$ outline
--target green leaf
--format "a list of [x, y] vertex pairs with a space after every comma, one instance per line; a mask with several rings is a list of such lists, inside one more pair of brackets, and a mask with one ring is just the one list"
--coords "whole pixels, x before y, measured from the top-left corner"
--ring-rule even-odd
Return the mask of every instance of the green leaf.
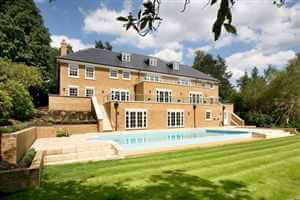
[[128, 23], [126, 26], [126, 31], [129, 30], [129, 29], [132, 25], [132, 23]]
[[142, 10], [141, 9], [138, 13], [138, 19], [142, 18], [141, 17], [141, 14]]
[[211, 0], [211, 5], [213, 5], [219, 0]]
[[143, 30], [147, 24], [148, 20], [145, 18], [144, 17], [140, 26], [140, 29]]
[[231, 33], [236, 35], [237, 33], [237, 32], [236, 28], [232, 25], [228, 23], [224, 23], [224, 26], [227, 32]]
[[127, 22], [128, 20], [126, 17], [120, 16], [116, 19], [119, 21], [122, 21]]

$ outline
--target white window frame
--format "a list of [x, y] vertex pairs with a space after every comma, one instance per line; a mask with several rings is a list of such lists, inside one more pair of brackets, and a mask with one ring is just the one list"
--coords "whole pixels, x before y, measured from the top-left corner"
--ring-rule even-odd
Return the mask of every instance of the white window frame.
[[[184, 122], [185, 120], [184, 115], [185, 117], [184, 113], [184, 110], [167, 110], [167, 127], [170, 128], [184, 128]], [[172, 123], [173, 119], [172, 121], [172, 114], [173, 112], [175, 117], [174, 122], [174, 126]], [[179, 125], [178, 122], [178, 116], [179, 118]]]
[[[159, 103], [171, 103], [172, 101], [172, 90], [170, 89], [156, 88], [156, 102]], [[162, 97], [161, 95], [162, 93]], [[167, 93], [167, 97], [166, 95]]]
[[[90, 65], [86, 65], [85, 68], [85, 79], [90, 80], [95, 80], [95, 67]], [[88, 68], [93, 69], [93, 77], [88, 77], [87, 74], [87, 70]]]
[[[212, 110], [206, 110], [205, 113], [205, 120], [211, 121], [213, 118], [213, 114]], [[207, 113], [210, 113], [210, 118], [207, 118]]]
[[[80, 74], [79, 75], [80, 70], [79, 69], [79, 65], [75, 64], [68, 64], [68, 77], [71, 78], [79, 78]], [[71, 67], [76, 67], [77, 69], [77, 76], [76, 76], [70, 74], [71, 72]]]
[[[148, 127], [148, 113], [147, 109], [125, 109], [125, 113], [124, 121], [125, 129], [129, 130], [130, 129], [147, 129]], [[135, 123], [135, 127], [131, 127], [131, 113], [135, 113], [135, 117], [134, 121]], [[138, 113], [142, 113], [142, 126], [140, 127], [138, 126], [140, 121], [139, 121], [138, 117]], [[127, 123], [128, 120], [128, 125]]]
[[[189, 100], [190, 104], [203, 104], [204, 102], [204, 98], [202, 93], [200, 92], [196, 92], [193, 91], [189, 92]], [[193, 95], [196, 95], [196, 102], [193, 101]], [[199, 101], [198, 103], [198, 99], [197, 97], [199, 94]]]
[[[95, 88], [93, 87], [85, 87], [85, 95], [86, 97], [90, 97], [95, 96]], [[87, 96], [87, 90], [93, 90], [93, 95], [91, 96]]]
[[146, 73], [144, 76], [144, 80], [150, 82], [161, 82], [161, 80], [160, 76], [156, 74]]
[[179, 62], [173, 62], [173, 69], [179, 71], [179, 64], [180, 66]]
[[[113, 79], [119, 79], [118, 70], [110, 69], [110, 78]], [[112, 73], [113, 71], [116, 72], [116, 77], [112, 76]]]
[[[110, 97], [111, 101], [127, 102], [130, 101], [130, 91], [125, 89], [111, 89], [111, 93]], [[122, 97], [125, 97], [124, 101], [123, 99], [122, 101]], [[118, 93], [118, 95], [115, 94]], [[117, 96], [118, 98], [118, 99], [116, 98]], [[123, 92], [123, 96], [122, 94]]]
[[[122, 79], [125, 80], [131, 80], [131, 72], [129, 71], [122, 71]], [[129, 75], [129, 77], [128, 78], [124, 78], [124, 72], [128, 73]]]
[[122, 55], [122, 62], [131, 62], [131, 55], [132, 54], [128, 53], [123, 52]]
[[158, 64], [158, 60], [155, 58], [150, 58], [149, 61], [149, 65], [152, 66], [157, 67]]
[[176, 82], [180, 85], [187, 86], [190, 86], [191, 81], [187, 79], [180, 79]]
[[69, 85], [68, 88], [68, 96], [71, 96], [70, 93], [70, 89], [75, 89], [73, 88], [77, 89], [77, 96], [73, 96], [73, 94], [72, 97], [76, 97], [80, 96], [80, 90], [79, 86]]

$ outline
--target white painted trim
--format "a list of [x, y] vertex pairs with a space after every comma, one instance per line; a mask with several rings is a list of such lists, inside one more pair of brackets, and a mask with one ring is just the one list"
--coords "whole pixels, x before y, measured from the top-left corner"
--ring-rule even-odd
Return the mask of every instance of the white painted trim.
[[[125, 80], [131, 80], [131, 72], [130, 71], [122, 70], [122, 79]], [[124, 72], [128, 72], [129, 74], [129, 78], [124, 78]]]
[[[210, 121], [213, 119], [213, 114], [212, 110], [206, 110], [205, 113], [205, 120]], [[210, 112], [212, 114], [210, 116], [212, 117], [208, 119], [207, 117], [206, 119], [206, 113], [207, 113]]]
[[[94, 66], [90, 65], [85, 65], [85, 79], [88, 80], [96, 80], [96, 71]], [[87, 77], [87, 68], [93, 68], [93, 77], [91, 78], [92, 77]]]
[[[126, 130], [144, 129], [147, 129], [148, 127], [148, 120], [149, 122], [148, 114], [148, 110], [146, 109], [137, 109], [131, 108], [133, 109], [125, 109], [124, 114], [125, 115], [124, 118], [124, 126]], [[142, 113], [142, 118], [143, 122], [141, 123], [144, 123], [144, 112], [146, 112], [146, 122], [145, 127], [137, 127], [138, 122], [138, 118], [136, 113], [136, 127], [132, 128], [130, 126], [130, 115], [129, 118], [129, 128], [126, 127], [126, 114], [127, 110], [129, 112], [133, 112], [137, 113], [138, 112], [142, 112], [143, 114]]]
[[[167, 118], [166, 119], [166, 124], [167, 126], [165, 127], [170, 128], [184, 128], [185, 120], [185, 110], [179, 109], [168, 109], [166, 113]], [[183, 124], [178, 126], [179, 125], [171, 126], [173, 125], [169, 126], [168, 123], [168, 117], [169, 113], [171, 113], [174, 112], [175, 114], [175, 125], [177, 121], [176, 120], [176, 113], [182, 113], [183, 120]], [[170, 118], [170, 122], [172, 121], [171, 119], [171, 115]], [[181, 122], [181, 117], [180, 119], [180, 124]]]
[[86, 90], [89, 89], [93, 90], [93, 96], [96, 96], [95, 91], [95, 87], [85, 87], [85, 96], [87, 96]]
[[[68, 64], [68, 77], [71, 78], [79, 78], [80, 76], [80, 72], [79, 65], [77, 64]], [[71, 65], [78, 67], [77, 68], [77, 74], [79, 75], [75, 76], [70, 75], [70, 69]]]
[[[110, 79], [119, 79], [119, 74], [118, 70], [114, 69], [110, 69], [109, 72], [110, 73], [109, 76]], [[117, 73], [117, 77], [115, 77], [111, 76], [111, 72], [114, 71], [118, 72]]]
[[70, 88], [77, 88], [77, 96], [80, 96], [80, 87], [75, 85], [68, 85], [68, 96], [70, 96]]

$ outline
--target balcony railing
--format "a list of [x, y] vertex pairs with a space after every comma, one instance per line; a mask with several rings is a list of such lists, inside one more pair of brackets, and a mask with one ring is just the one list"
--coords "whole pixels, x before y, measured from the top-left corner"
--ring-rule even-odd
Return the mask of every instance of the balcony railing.
[[195, 87], [199, 87], [205, 89], [212, 89], [215, 87], [211, 84], [213, 83], [203, 82], [187, 81], [173, 80], [165, 79], [161, 78], [159, 79], [141, 80], [141, 82], [145, 82], [158, 83], [162, 83], [178, 85], [183, 86]]
[[111, 93], [104, 96], [104, 102], [117, 102], [115, 101], [122, 102], [139, 102], [160, 103], [167, 103], [165, 104], [172, 103], [193, 104], [206, 105], [219, 104], [219, 98], [213, 97], [205, 97], [197, 98], [177, 96], [167, 95], [163, 96], [159, 95], [154, 95], [134, 94], [129, 94], [125, 93], [116, 94], [116, 93], [113, 94]]

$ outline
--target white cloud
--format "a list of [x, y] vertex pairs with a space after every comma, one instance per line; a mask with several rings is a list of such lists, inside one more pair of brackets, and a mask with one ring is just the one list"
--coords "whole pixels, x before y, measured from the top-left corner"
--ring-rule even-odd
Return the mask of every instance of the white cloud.
[[280, 51], [275, 53], [269, 54], [264, 53], [264, 51], [257, 49], [253, 49], [248, 51], [237, 53], [236, 53], [226, 58], [226, 61], [229, 66], [229, 70], [233, 72], [233, 76], [232, 79], [235, 80], [237, 79], [247, 71], [251, 70], [254, 66], [258, 67], [261, 71], [266, 68], [267, 68], [268, 65], [273, 65], [279, 67], [281, 67], [287, 64], [289, 60], [293, 59], [296, 55], [294, 51], [290, 50], [286, 51]]
[[174, 61], [181, 62], [183, 57], [183, 53], [181, 51], [177, 51], [170, 49], [165, 49], [163, 50], [162, 50], [153, 54], [154, 55], [150, 55], [152, 56], [160, 58], [166, 61], [171, 61], [169, 62]]
[[52, 43], [51, 41], [51, 46], [54, 47], [59, 48], [62, 40], [65, 39], [67, 43], [71, 45], [73, 49], [73, 51], [77, 51], [79, 50], [93, 47], [93, 45], [89, 44], [87, 44], [83, 43], [80, 39], [74, 38], [69, 38], [68, 36], [62, 35], [52, 35], [51, 37]]

